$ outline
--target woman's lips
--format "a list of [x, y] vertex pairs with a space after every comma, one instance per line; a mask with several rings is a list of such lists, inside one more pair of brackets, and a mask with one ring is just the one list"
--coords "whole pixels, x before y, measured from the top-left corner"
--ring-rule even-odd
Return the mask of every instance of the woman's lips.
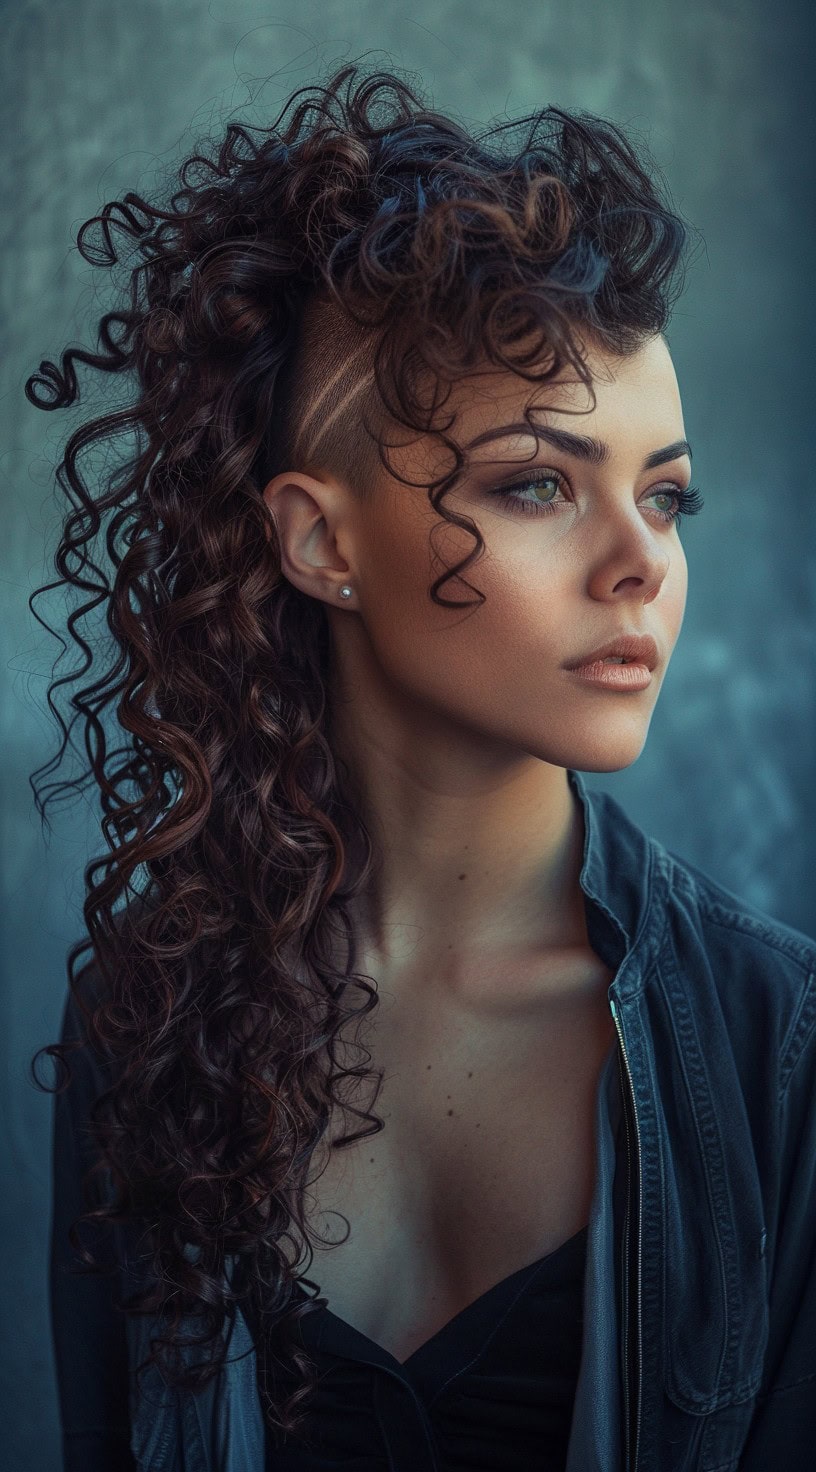
[[644, 664], [633, 663], [629, 664], [612, 663], [600, 660], [567, 671], [568, 674], [573, 675], [589, 683], [617, 690], [641, 690], [647, 688], [653, 679], [652, 671]]

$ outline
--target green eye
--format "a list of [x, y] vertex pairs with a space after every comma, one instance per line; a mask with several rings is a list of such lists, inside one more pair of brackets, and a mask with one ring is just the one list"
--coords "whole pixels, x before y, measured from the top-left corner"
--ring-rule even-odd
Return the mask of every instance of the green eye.
[[533, 487], [545, 487], [547, 483], [552, 483], [556, 491], [562, 486], [562, 476], [552, 471], [544, 469], [538, 472], [534, 471], [521, 480], [491, 492], [501, 503], [520, 508], [524, 513], [534, 515], [550, 511], [552, 502], [537, 497], [535, 501], [523, 500], [518, 493]]

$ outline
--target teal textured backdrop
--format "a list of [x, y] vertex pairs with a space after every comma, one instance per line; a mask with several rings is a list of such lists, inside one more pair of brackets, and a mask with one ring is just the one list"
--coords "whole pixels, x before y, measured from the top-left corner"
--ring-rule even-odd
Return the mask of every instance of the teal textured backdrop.
[[742, 896], [810, 934], [816, 933], [815, 661], [816, 521], [812, 475], [814, 156], [807, 98], [813, 87], [813, 5], [755, 0], [596, 0], [461, 0], [457, 3], [319, 0], [272, 6], [253, 0], [19, 0], [1, 5], [0, 108], [3, 123], [1, 480], [4, 536], [0, 541], [2, 792], [1, 982], [3, 1206], [3, 1447], [14, 1472], [57, 1472], [59, 1460], [46, 1296], [50, 1100], [26, 1078], [32, 1050], [55, 1037], [65, 990], [65, 951], [81, 930], [82, 870], [87, 857], [101, 850], [97, 813], [86, 800], [58, 814], [47, 845], [33, 809], [27, 775], [53, 751], [54, 731], [43, 700], [55, 648], [28, 611], [27, 597], [50, 574], [59, 508], [52, 475], [69, 427], [67, 414], [43, 415], [26, 402], [22, 385], [43, 357], [56, 358], [67, 341], [88, 343], [88, 328], [104, 309], [104, 273], [88, 268], [73, 246], [78, 224], [128, 188], [148, 189], [151, 176], [232, 117], [267, 122], [291, 92], [338, 62], [361, 56], [412, 70], [439, 106], [478, 126], [501, 113], [516, 116], [548, 102], [601, 113], [645, 139], [664, 171], [676, 206], [703, 235], [669, 330], [705, 512], [682, 529], [690, 569], [687, 614], [641, 758], [629, 770], [586, 780], [615, 794], [643, 827]]

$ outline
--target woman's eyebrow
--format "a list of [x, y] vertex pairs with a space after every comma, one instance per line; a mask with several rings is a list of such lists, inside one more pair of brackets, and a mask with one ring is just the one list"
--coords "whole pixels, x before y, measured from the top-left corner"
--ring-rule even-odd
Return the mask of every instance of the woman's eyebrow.
[[[525, 421], [517, 424], [502, 426], [479, 435], [467, 445], [469, 449], [488, 442], [530, 433], [568, 454], [596, 465], [604, 464], [609, 458], [610, 450], [607, 444], [592, 437], [549, 426], [531, 425]], [[649, 453], [643, 463], [642, 469], [646, 470], [686, 455], [691, 459], [692, 453], [689, 441], [682, 439]]]

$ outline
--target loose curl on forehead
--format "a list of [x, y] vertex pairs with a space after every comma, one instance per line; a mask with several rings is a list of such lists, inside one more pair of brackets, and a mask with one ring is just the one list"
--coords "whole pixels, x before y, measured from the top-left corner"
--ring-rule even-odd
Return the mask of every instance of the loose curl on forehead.
[[[374, 979], [354, 970], [358, 947], [349, 911], [378, 859], [348, 773], [331, 746], [327, 608], [287, 582], [264, 488], [276, 473], [320, 463], [362, 498], [372, 497], [399, 436], [434, 433], [452, 453], [452, 469], [426, 489], [441, 518], [472, 530], [476, 546], [428, 589], [435, 602], [464, 606], [440, 593], [483, 549], [478, 529], [444, 505], [445, 492], [467, 462], [444, 410], [451, 384], [488, 364], [543, 383], [569, 365], [590, 390], [583, 335], [624, 354], [666, 325], [687, 229], [661, 196], [656, 173], [612, 122], [552, 106], [476, 135], [426, 104], [404, 78], [349, 63], [323, 83], [297, 90], [268, 129], [230, 124], [218, 146], [185, 159], [170, 199], [126, 193], [81, 226], [76, 244], [86, 261], [111, 271], [120, 298], [100, 319], [95, 350], [71, 346], [27, 380], [28, 400], [48, 411], [79, 400], [78, 366], [117, 376], [125, 400], [72, 432], [55, 475], [68, 502], [55, 559], [58, 580], [36, 590], [80, 595], [65, 624], [81, 655], [77, 669], [53, 679], [47, 696], [62, 733], [57, 755], [30, 778], [43, 821], [49, 799], [93, 783], [100, 796], [105, 850], [86, 865], [85, 934], [68, 952], [68, 1001], [79, 1032], [42, 1048], [68, 1070], [55, 1089], [57, 1110], [74, 1078], [70, 1057], [104, 1059], [106, 1087], [92, 1105], [93, 1160], [81, 1223], [138, 1225], [150, 1274], [124, 1309], [157, 1315], [149, 1359], [193, 1394], [219, 1371], [239, 1303], [259, 1326], [257, 1346], [300, 1375], [290, 1395], [263, 1390], [270, 1425], [295, 1431], [314, 1383], [314, 1366], [297, 1341], [297, 1320], [326, 1299], [295, 1295], [319, 1236], [306, 1211], [317, 1147], [344, 1148], [384, 1127], [372, 1110], [382, 1077], [356, 1033], [378, 1000]], [[46, 785], [43, 778], [62, 763], [75, 721], [82, 722], [87, 764], [76, 779]], [[83, 456], [130, 434], [133, 452], [93, 476]], [[192, 1329], [205, 1353], [193, 1364], [176, 1352]], [[369, 1126], [328, 1141], [338, 1113]], [[105, 613], [106, 639], [81, 633], [83, 618]], [[72, 1224], [71, 1243], [91, 1271], [101, 1271]], [[68, 725], [54, 697], [74, 681]]]

